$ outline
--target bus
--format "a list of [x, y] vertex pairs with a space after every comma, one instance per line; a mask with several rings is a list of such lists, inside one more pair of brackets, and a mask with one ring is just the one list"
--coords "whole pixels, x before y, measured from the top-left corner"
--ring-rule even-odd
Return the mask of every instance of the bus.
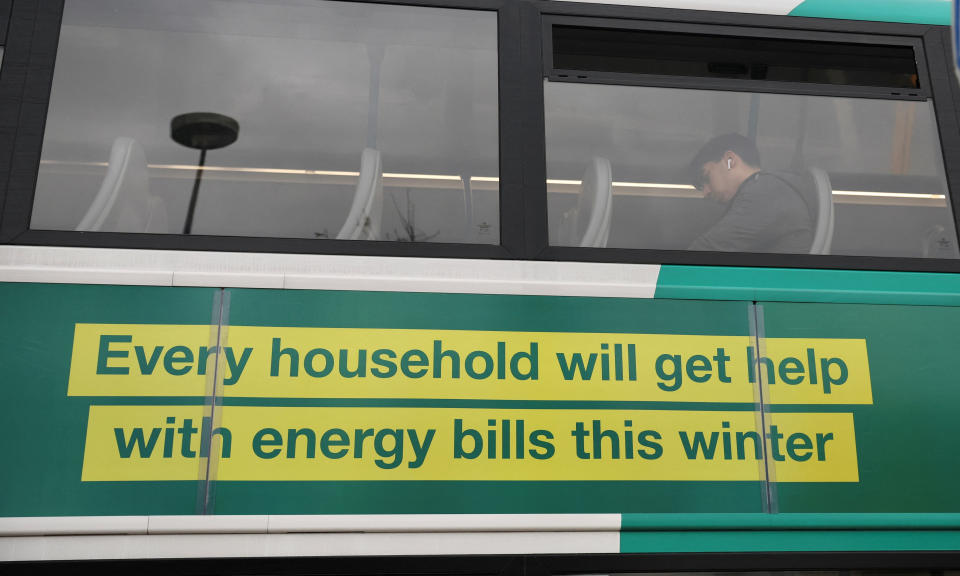
[[952, 363], [960, 340], [960, 86], [955, 72], [950, 3], [944, 0], [608, 0], [0, 0], [0, 448], [0, 570], [198, 574], [502, 574], [511, 576], [663, 573], [944, 574], [960, 569], [960, 442], [956, 423], [960, 378]]

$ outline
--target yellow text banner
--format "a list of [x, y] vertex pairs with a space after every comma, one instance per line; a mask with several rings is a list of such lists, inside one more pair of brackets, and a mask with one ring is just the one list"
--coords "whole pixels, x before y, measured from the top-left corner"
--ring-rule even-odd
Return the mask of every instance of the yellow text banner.
[[773, 475], [778, 482], [855, 482], [859, 479], [853, 417], [845, 413], [773, 414], [765, 433], [759, 433], [757, 413], [722, 411], [525, 410], [420, 408], [225, 407], [216, 418], [204, 420], [204, 407], [160, 406], [92, 406], [89, 412], [82, 477], [84, 481], [198, 480], [205, 458], [211, 458], [218, 481], [362, 481], [407, 480], [434, 481], [758, 481], [766, 478], [763, 443], [773, 463]]
[[744, 403], [760, 402], [762, 389], [766, 401], [777, 404], [871, 404], [872, 398], [866, 341], [853, 339], [764, 339], [758, 351], [754, 340], [745, 336], [730, 336], [334, 328], [298, 328], [234, 326], [222, 329], [220, 348], [209, 326], [76, 324], [68, 394], [78, 396], [203, 396], [215, 372], [218, 376], [218, 386], [224, 396], [258, 398], [398, 398], [431, 399], [649, 401]]

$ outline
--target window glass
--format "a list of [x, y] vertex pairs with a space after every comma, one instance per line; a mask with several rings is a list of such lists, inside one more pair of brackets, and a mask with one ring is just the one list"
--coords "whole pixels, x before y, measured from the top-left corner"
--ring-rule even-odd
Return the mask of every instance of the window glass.
[[913, 89], [919, 87], [916, 59], [912, 46], [883, 46], [821, 41], [665, 32], [645, 30], [622, 30], [558, 25], [553, 27], [553, 64], [555, 69], [600, 72], [744, 79]]
[[[957, 242], [932, 105], [930, 101], [906, 101], [570, 83], [545, 82], [547, 166], [550, 240], [552, 245], [637, 248], [957, 258]], [[729, 134], [756, 145], [760, 173], [744, 172], [744, 154], [723, 156], [727, 149], [691, 170], [690, 163], [711, 139]]]
[[210, 235], [366, 239], [427, 242], [499, 243], [498, 110], [496, 13], [491, 12], [306, 0], [70, 0], [65, 6], [31, 226], [36, 229], [185, 233]]

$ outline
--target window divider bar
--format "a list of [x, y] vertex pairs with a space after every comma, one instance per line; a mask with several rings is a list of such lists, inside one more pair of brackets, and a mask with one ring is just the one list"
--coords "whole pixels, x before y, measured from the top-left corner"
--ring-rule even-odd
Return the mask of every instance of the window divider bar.
[[519, 95], [523, 95], [523, 67], [520, 56], [522, 38], [520, 6], [516, 4], [506, 5], [498, 11], [499, 116], [500, 192], [499, 196], [500, 244], [513, 257], [522, 257], [524, 250], [524, 221], [523, 172], [524, 134], [523, 130], [525, 103]]
[[536, 258], [548, 246], [548, 230], [547, 211], [545, 119], [543, 84], [542, 35], [541, 13], [538, 6], [525, 2], [520, 4], [521, 39], [519, 57], [522, 69], [521, 108], [523, 116], [522, 127], [523, 146], [522, 150], [523, 174], [522, 183], [525, 244], [523, 254], [525, 259]]
[[960, 190], [960, 146], [960, 119], [956, 113], [960, 104], [960, 92], [954, 67], [952, 49], [952, 37], [950, 28], [939, 30], [933, 29], [924, 37], [927, 48], [927, 69], [934, 95], [933, 106], [946, 178], [952, 206], [953, 219], [956, 229], [960, 230]]

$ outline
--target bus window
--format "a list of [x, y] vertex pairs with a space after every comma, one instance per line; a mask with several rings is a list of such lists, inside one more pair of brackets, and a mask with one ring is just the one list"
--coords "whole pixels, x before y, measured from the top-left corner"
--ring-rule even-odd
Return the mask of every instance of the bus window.
[[[933, 104], [923, 93], [911, 46], [880, 46], [874, 55], [869, 46], [837, 44], [843, 50], [833, 61], [812, 41], [770, 41], [769, 53], [750, 53], [733, 38], [727, 44], [686, 34], [624, 32], [595, 29], [585, 37], [574, 28], [554, 27], [554, 69], [544, 85], [549, 229], [551, 245], [679, 250], [708, 250], [928, 258], [958, 258], [957, 240]], [[710, 150], [718, 137], [743, 141], [750, 150], [728, 157]]]
[[580, 201], [583, 175], [592, 158], [607, 159], [611, 170], [612, 214], [606, 247], [686, 249], [723, 217], [730, 204], [710, 201], [690, 183], [687, 167], [702, 146], [714, 136], [729, 133], [749, 134], [752, 123], [762, 171], [797, 175], [796, 186], [814, 186], [807, 176], [814, 169], [829, 177], [834, 213], [834, 232], [829, 253], [860, 256], [957, 257], [956, 237], [931, 102], [905, 101], [677, 89], [546, 82], [545, 86], [549, 212], [552, 245], [579, 245], [573, 213], [591, 208]]
[[75, 0], [65, 5], [31, 224], [32, 229], [325, 239], [329, 238], [415, 242], [499, 243], [497, 25], [495, 12], [339, 2], [180, 0]]

